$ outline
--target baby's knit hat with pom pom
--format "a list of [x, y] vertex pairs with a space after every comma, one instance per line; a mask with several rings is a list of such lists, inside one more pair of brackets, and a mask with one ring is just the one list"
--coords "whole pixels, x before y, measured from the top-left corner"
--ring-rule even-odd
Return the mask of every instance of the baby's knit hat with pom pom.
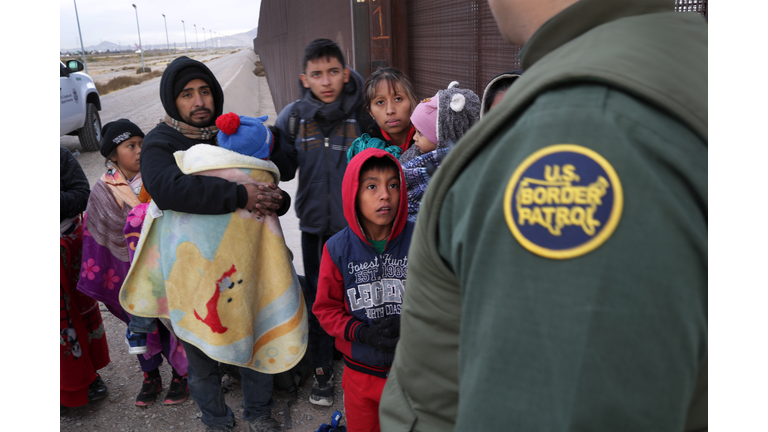
[[274, 141], [272, 133], [264, 123], [268, 118], [268, 116], [263, 116], [256, 118], [244, 116], [239, 116], [232, 112], [219, 116], [216, 120], [216, 125], [219, 130], [217, 138], [220, 147], [234, 151], [246, 155], [265, 160], [269, 158], [273, 147]]

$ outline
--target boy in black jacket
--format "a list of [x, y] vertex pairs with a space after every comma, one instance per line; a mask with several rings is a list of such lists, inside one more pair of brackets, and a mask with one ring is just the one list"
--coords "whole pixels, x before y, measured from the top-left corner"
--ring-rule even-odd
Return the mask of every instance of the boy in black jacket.
[[346, 155], [347, 148], [360, 134], [358, 119], [363, 99], [363, 79], [358, 73], [345, 66], [343, 54], [336, 43], [327, 39], [316, 39], [306, 47], [300, 81], [301, 98], [285, 107], [278, 117], [276, 125], [280, 131], [281, 147], [291, 164], [290, 170], [280, 172], [283, 180], [291, 180], [299, 166], [299, 185], [296, 198], [296, 210], [302, 233], [302, 249], [304, 268], [308, 287], [305, 296], [309, 313], [309, 346], [315, 370], [315, 381], [309, 398], [311, 403], [329, 407], [333, 402], [332, 380], [333, 376], [333, 339], [324, 331], [311, 311], [316, 294], [322, 248], [327, 240], [347, 225], [342, 208], [341, 185], [347, 164]]

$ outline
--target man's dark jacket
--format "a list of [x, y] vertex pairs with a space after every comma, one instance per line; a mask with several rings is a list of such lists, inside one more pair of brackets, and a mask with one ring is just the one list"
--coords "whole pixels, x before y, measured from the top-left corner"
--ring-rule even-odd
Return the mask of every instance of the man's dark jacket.
[[[248, 200], [247, 190], [244, 186], [216, 177], [185, 175], [179, 169], [173, 156], [173, 152], [186, 150], [196, 144], [218, 145], [216, 137], [206, 140], [192, 140], [165, 123], [160, 123], [144, 137], [141, 156], [141, 172], [144, 185], [154, 201], [159, 208], [195, 214], [224, 214], [233, 212], [238, 208], [244, 208]], [[173, 89], [175, 78], [186, 67], [196, 67], [210, 76], [211, 91], [214, 99], [214, 119], [222, 114], [224, 98], [221, 86], [211, 71], [204, 64], [183, 56], [173, 61], [162, 75], [160, 86], [160, 97], [166, 113], [173, 119], [183, 121], [176, 107]], [[283, 215], [290, 205], [290, 196], [283, 191], [284, 203], [277, 215]], [[281, 155], [275, 155], [274, 160], [282, 172], [284, 168], [277, 162], [285, 158]]]

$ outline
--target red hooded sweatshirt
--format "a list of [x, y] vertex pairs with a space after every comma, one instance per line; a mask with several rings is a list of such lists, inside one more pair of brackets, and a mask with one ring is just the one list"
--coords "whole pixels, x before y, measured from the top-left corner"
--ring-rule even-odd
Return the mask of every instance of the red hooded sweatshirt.
[[[342, 185], [342, 194], [344, 215], [349, 225], [326, 242], [321, 262], [317, 293], [313, 311], [325, 331], [335, 338], [336, 347], [343, 353], [346, 366], [358, 371], [383, 378], [387, 377], [394, 355], [374, 348], [360, 342], [357, 337], [361, 327], [372, 324], [390, 316], [400, 314], [407, 272], [407, 256], [414, 225], [407, 221], [407, 191], [402, 169], [397, 159], [384, 150], [369, 148], [354, 156], [347, 166]], [[369, 158], [389, 157], [397, 166], [400, 177], [400, 202], [390, 235], [382, 254], [378, 253], [364, 235], [356, 209], [356, 201], [361, 167]]]

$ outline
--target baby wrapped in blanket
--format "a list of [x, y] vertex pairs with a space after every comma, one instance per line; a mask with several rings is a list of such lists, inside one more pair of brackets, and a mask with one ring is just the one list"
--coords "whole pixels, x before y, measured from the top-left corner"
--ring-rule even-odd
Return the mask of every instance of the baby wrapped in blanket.
[[[199, 215], [159, 209], [150, 203], [130, 270], [120, 293], [120, 303], [136, 317], [160, 317], [169, 318], [178, 337], [196, 346], [212, 358], [222, 362], [273, 374], [288, 370], [300, 360], [306, 351], [307, 337], [307, 310], [277, 215], [262, 216], [245, 209], [222, 215]], [[279, 169], [268, 160], [274, 141], [272, 134], [263, 123], [268, 117], [252, 118], [228, 113], [217, 118], [219, 147], [202, 143], [174, 154], [177, 164], [184, 174], [214, 176], [241, 184], [279, 182]]]

